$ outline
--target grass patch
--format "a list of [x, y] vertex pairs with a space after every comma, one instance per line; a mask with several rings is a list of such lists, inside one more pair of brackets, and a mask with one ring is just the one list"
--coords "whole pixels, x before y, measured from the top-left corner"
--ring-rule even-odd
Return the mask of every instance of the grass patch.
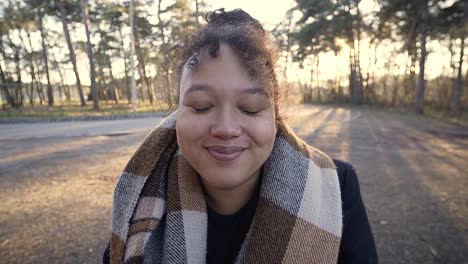
[[422, 118], [426, 118], [446, 123], [450, 123], [462, 126], [468, 126], [468, 111], [462, 111], [461, 115], [456, 117], [451, 115], [450, 112], [428, 106], [425, 107], [424, 116], [417, 113], [414, 107], [388, 107], [380, 105], [368, 105], [368, 107], [380, 111], [390, 112], [394, 112], [404, 116], [417, 117]]
[[397, 108], [391, 107], [369, 105], [370, 108], [376, 109], [379, 111], [394, 112], [404, 116], [423, 118], [426, 118], [446, 123], [451, 123], [456, 125], [468, 127], [468, 111], [462, 111], [461, 115], [456, 117], [451, 115], [450, 112], [430, 107], [429, 106], [425, 107], [424, 115], [419, 115], [413, 107], [401, 107]]
[[462, 111], [462, 113], [458, 116], [452, 116], [449, 112], [443, 111], [439, 111], [432, 108], [426, 108], [425, 113], [426, 115], [430, 117], [441, 121], [448, 122], [463, 126], [468, 126], [468, 112], [466, 111]]
[[340, 107], [349, 108], [361, 108], [368, 109], [374, 111], [392, 113], [402, 116], [405, 116], [413, 118], [426, 118], [431, 120], [435, 120], [441, 122], [454, 124], [456, 125], [468, 127], [468, 108], [462, 111], [461, 115], [456, 117], [451, 115], [450, 112], [428, 106], [425, 107], [425, 114], [421, 115], [417, 113], [414, 107], [408, 106], [393, 107], [380, 104], [363, 104], [359, 105], [348, 103], [308, 103], [314, 105], [320, 105]]
[[[71, 102], [51, 107], [44, 105], [37, 105], [33, 107], [27, 106], [19, 109], [7, 108], [9, 109], [0, 110], [0, 118], [23, 118], [27, 117], [32, 118], [44, 118], [67, 117], [98, 116], [103, 116], [124, 115], [133, 113], [131, 104], [123, 103], [105, 102], [103, 101], [99, 103], [100, 110], [94, 112], [92, 102], [87, 102], [86, 106], [82, 107], [79, 101], [73, 101]], [[160, 101], [152, 104], [148, 102], [140, 102], [136, 108], [136, 113], [148, 113], [169, 111], [167, 103]]]

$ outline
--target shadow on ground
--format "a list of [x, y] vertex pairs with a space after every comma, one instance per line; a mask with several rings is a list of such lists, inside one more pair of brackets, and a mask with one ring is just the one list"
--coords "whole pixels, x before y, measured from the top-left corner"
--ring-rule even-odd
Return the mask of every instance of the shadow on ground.
[[[465, 173], [468, 169], [468, 137], [466, 128], [457, 127], [426, 118], [374, 111], [364, 108], [336, 108], [321, 106], [299, 106], [290, 108], [288, 122], [300, 137], [334, 157], [352, 162], [358, 173], [363, 197], [375, 236], [381, 263], [465, 263], [468, 250], [468, 178]], [[113, 131], [114, 136], [81, 136], [2, 141], [0, 155], [0, 197], [2, 204], [0, 211], [0, 263], [101, 263], [101, 253], [109, 240], [112, 193], [117, 176], [147, 132], [121, 133]]]

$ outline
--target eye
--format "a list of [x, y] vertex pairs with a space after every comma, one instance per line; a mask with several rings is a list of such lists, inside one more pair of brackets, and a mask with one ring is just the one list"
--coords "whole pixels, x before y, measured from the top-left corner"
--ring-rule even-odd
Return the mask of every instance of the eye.
[[242, 111], [242, 112], [248, 115], [256, 115], [260, 112], [262, 111], [260, 110], [251, 110], [245, 109], [240, 111]]
[[197, 113], [202, 113], [206, 112], [211, 109], [211, 106], [206, 106], [208, 107], [190, 107]]

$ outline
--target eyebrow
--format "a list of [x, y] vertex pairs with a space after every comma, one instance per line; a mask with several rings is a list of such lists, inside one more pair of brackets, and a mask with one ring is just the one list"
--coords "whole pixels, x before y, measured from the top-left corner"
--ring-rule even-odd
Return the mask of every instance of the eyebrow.
[[264, 96], [268, 98], [269, 96], [269, 95], [265, 90], [265, 89], [258, 87], [252, 87], [254, 88], [249, 88], [245, 89], [240, 93], [245, 94], [258, 94]]
[[[195, 84], [186, 89], [185, 94], [186, 95], [198, 91], [212, 91], [213, 89], [211, 86], [202, 84]], [[242, 90], [241, 93], [244, 94], [258, 94], [263, 96], [269, 98], [269, 94], [263, 88], [259, 87], [253, 87], [251, 88], [247, 88]]]
[[187, 95], [196, 91], [208, 91], [212, 90], [212, 87], [207, 85], [199, 85], [195, 84], [197, 85], [193, 85], [186, 89], [185, 94], [186, 95]]

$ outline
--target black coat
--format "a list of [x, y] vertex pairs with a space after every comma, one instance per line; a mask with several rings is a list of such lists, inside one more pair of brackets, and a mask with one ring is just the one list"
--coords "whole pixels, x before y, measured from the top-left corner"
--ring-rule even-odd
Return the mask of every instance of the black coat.
[[338, 173], [341, 191], [343, 214], [343, 229], [338, 258], [338, 263], [378, 263], [374, 239], [362, 199], [357, 175], [351, 164], [338, 160], [334, 160]]

